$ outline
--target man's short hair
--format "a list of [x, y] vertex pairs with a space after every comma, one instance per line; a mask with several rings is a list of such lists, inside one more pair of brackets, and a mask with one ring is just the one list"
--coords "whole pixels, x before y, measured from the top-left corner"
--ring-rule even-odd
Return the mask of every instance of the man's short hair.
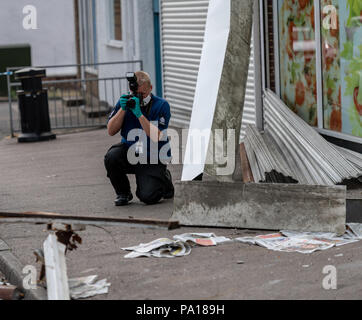
[[151, 81], [150, 77], [148, 73], [143, 71], [138, 71], [134, 73], [136, 74], [138, 84], [141, 86], [146, 83], [150, 86], [151, 86]]

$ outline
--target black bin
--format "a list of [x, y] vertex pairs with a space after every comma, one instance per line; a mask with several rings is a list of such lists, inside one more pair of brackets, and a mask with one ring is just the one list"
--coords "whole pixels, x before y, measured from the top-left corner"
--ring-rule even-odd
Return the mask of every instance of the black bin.
[[48, 140], [56, 138], [56, 135], [51, 132], [48, 103], [48, 97], [47, 90], [42, 88], [42, 80], [41, 78], [46, 76], [45, 69], [33, 68], [25, 68], [15, 72], [15, 79], [21, 81], [22, 85], [22, 90], [18, 90], [17, 92], [21, 122], [22, 133], [18, 136], [18, 142], [31, 142]]

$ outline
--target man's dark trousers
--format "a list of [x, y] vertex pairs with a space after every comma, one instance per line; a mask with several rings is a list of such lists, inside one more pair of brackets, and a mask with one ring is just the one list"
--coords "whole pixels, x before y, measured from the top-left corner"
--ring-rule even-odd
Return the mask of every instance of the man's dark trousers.
[[105, 155], [104, 161], [107, 172], [107, 174], [117, 195], [124, 194], [128, 194], [131, 190], [127, 174], [135, 174], [137, 187], [136, 196], [143, 202], [147, 204], [153, 204], [159, 202], [163, 197], [168, 198], [173, 197], [174, 189], [169, 171], [167, 169], [166, 165], [161, 163], [157, 164], [137, 164], [133, 165], [129, 163], [127, 156], [128, 146], [122, 142], [111, 147]]

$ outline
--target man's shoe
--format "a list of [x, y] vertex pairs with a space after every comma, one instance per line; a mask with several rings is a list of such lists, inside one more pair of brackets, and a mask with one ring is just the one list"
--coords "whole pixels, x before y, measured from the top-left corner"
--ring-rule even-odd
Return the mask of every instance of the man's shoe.
[[115, 201], [115, 206], [123, 206], [128, 204], [133, 198], [133, 196], [131, 192], [127, 193], [129, 194], [123, 194], [117, 195], [117, 197]]

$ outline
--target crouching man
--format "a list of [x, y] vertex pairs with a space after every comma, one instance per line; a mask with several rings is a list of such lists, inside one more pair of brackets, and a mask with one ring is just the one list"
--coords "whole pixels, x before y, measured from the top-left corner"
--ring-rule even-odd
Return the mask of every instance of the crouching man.
[[134, 96], [123, 95], [110, 114], [107, 126], [109, 136], [113, 136], [119, 132], [122, 138], [121, 142], [111, 147], [105, 155], [104, 162], [108, 177], [117, 195], [115, 206], [127, 205], [133, 198], [127, 174], [135, 174], [137, 187], [136, 196], [143, 202], [147, 204], [155, 204], [163, 198], [168, 199], [174, 197], [174, 189], [171, 176], [167, 166], [171, 158], [171, 152], [166, 130], [171, 116], [170, 107], [167, 101], [152, 94], [152, 86], [150, 78], [146, 72], [140, 71], [134, 73], [134, 86], [130, 81], [130, 88]]

